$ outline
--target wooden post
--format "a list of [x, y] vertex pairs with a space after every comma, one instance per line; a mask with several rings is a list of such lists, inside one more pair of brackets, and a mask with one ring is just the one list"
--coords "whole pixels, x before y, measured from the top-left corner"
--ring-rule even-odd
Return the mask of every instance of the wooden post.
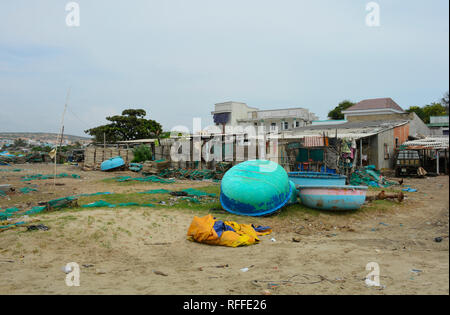
[[439, 150], [436, 150], [436, 172], [438, 176], [439, 174]]
[[[357, 162], [358, 160], [358, 151], [356, 147], [355, 151], [355, 155], [353, 160], [352, 167], [350, 170], [350, 171], [349, 175], [355, 171]], [[355, 142], [356, 144], [356, 139]]]
[[[62, 114], [60, 134], [61, 140], [64, 128], [64, 118], [67, 108], [70, 92], [70, 87], [69, 89], [66, 98], [63, 114]], [[54, 185], [54, 189], [56, 189], [56, 184], [57, 166], [57, 160], [58, 148], [58, 144], [56, 144], [55, 150], [55, 154], [54, 173], [54, 182], [53, 180]]]
[[363, 165], [362, 150], [362, 145], [363, 147], [362, 142], [362, 138], [360, 138], [360, 165], [361, 169]]
[[447, 153], [447, 149], [445, 149], [445, 174], [449, 175], [448, 174], [448, 166]]

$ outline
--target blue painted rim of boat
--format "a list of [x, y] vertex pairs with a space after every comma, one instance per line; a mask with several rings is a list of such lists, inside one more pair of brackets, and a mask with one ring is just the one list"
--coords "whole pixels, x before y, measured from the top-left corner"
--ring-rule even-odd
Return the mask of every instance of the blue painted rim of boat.
[[289, 172], [287, 177], [298, 178], [311, 178], [330, 179], [345, 179], [348, 178], [344, 175], [330, 173], [310, 172]]
[[243, 213], [236, 211], [232, 210], [225, 205], [222, 201], [222, 198], [223, 194], [221, 190], [220, 197], [220, 201], [223, 208], [227, 211], [233, 214], [239, 215], [256, 217], [271, 214], [277, 211], [287, 204], [290, 200], [293, 192], [293, 189], [291, 185], [289, 185], [289, 193], [286, 199], [278, 206], [274, 208], [267, 210], [266, 211], [252, 214], [247, 213]]
[[353, 189], [368, 190], [368, 186], [360, 186], [342, 185], [325, 185], [321, 186], [321, 185], [316, 186], [312, 185], [302, 186], [304, 185], [297, 185], [297, 190], [312, 188], [315, 189]]

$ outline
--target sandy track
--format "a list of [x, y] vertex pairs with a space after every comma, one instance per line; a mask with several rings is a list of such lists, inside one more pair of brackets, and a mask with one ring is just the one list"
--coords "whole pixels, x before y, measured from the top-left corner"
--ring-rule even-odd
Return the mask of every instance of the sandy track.
[[[190, 242], [185, 239], [185, 234], [195, 212], [187, 210], [134, 209], [89, 210], [78, 212], [49, 213], [38, 217], [51, 227], [50, 231], [24, 232], [16, 229], [0, 233], [0, 294], [251, 294], [262, 294], [267, 289], [273, 294], [449, 294], [449, 256], [448, 237], [440, 243], [433, 242], [436, 236], [448, 236], [448, 215], [449, 211], [448, 176], [425, 179], [407, 179], [404, 183], [419, 189], [418, 193], [409, 193], [404, 206], [381, 211], [347, 217], [326, 214], [293, 218], [274, 217], [257, 219], [258, 223], [275, 227], [272, 235], [263, 237], [259, 245], [239, 248], [209, 246]], [[67, 287], [61, 267], [72, 261], [93, 267], [81, 267], [81, 287]], [[383, 289], [367, 288], [363, 280], [368, 272], [364, 269], [369, 262], [378, 262]], [[105, 174], [91, 171], [83, 186], [75, 187], [76, 193], [104, 191], [98, 181]], [[65, 179], [67, 193], [74, 188], [71, 179]], [[193, 183], [180, 183], [176, 188], [189, 187]], [[156, 275], [153, 270], [164, 272], [169, 276]], [[239, 269], [251, 266], [250, 271], [243, 273]], [[131, 188], [122, 186], [113, 188], [117, 191]], [[250, 221], [244, 217], [238, 221], [244, 223]], [[300, 242], [293, 242], [291, 238], [298, 238]], [[152, 189], [160, 186], [149, 184]], [[221, 269], [217, 265], [229, 265]], [[269, 241], [273, 236], [277, 242]], [[422, 272], [412, 272], [413, 268]]]

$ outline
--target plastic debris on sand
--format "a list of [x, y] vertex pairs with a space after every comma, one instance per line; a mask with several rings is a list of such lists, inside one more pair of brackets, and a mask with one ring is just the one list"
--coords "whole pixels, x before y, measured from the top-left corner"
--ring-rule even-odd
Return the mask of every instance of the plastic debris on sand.
[[[55, 175], [51, 174], [47, 175], [39, 174], [35, 174], [37, 175], [29, 175], [23, 176], [21, 180], [24, 181], [40, 180], [51, 179], [55, 178]], [[63, 178], [70, 177], [78, 179], [81, 178], [79, 175], [75, 174], [70, 175], [70, 176], [66, 173], [61, 173], [56, 175], [56, 178]]]
[[149, 182], [154, 182], [170, 184], [170, 183], [174, 183], [176, 181], [173, 179], [165, 179], [154, 175], [150, 175], [152, 176], [141, 177], [121, 176], [112, 178], [118, 182], [134, 181]]

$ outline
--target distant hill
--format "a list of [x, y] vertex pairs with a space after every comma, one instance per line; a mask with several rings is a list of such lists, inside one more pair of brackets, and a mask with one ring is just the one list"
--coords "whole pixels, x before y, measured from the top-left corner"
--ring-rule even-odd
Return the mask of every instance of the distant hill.
[[[12, 139], [12, 140], [20, 138], [24, 138], [34, 140], [40, 140], [42, 141], [47, 140], [51, 140], [55, 141], [59, 138], [57, 133], [30, 132], [0, 132], [0, 139]], [[72, 142], [79, 141], [87, 141], [93, 139], [90, 137], [84, 137], [65, 134], [64, 135], [64, 139]]]

